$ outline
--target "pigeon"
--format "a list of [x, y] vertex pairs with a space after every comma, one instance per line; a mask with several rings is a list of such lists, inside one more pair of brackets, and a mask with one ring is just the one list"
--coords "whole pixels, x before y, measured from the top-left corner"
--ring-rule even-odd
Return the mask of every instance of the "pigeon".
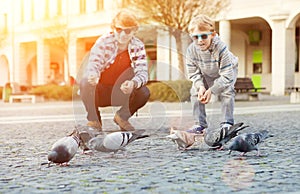
[[248, 126], [243, 126], [243, 123], [237, 123], [230, 127], [227, 127], [219, 128], [215, 130], [209, 129], [205, 130], [204, 139], [205, 143], [212, 148], [221, 150], [222, 149], [223, 149], [225, 144], [237, 135], [238, 132], [247, 127], [250, 127]]
[[79, 136], [80, 140], [79, 146], [82, 150], [84, 152], [82, 152], [83, 154], [87, 153], [88, 150], [90, 150], [87, 146], [88, 141], [94, 137], [95, 137], [100, 134], [100, 133], [94, 130], [92, 130], [88, 127], [87, 126], [77, 125], [76, 128], [79, 132]]
[[125, 147], [130, 143], [137, 139], [146, 138], [144, 137], [149, 137], [149, 135], [141, 135], [146, 131], [144, 130], [137, 130], [133, 132], [114, 132], [107, 135], [103, 137], [104, 136], [97, 136], [89, 140], [88, 144], [88, 148], [92, 150], [94, 150], [102, 152], [113, 152], [113, 154], [117, 153], [119, 150], [124, 151], [126, 151]]
[[60, 139], [54, 143], [48, 155], [48, 165], [49, 167], [51, 163], [56, 163], [61, 165], [65, 165], [67, 166], [69, 161], [73, 158], [77, 151], [80, 143], [79, 134], [77, 130], [75, 129], [71, 134], [67, 136]]
[[95, 137], [95, 134], [92, 133], [88, 131], [83, 131], [79, 133], [80, 141], [79, 147], [81, 148], [83, 152], [82, 152], [83, 154], [87, 152], [89, 150], [90, 150], [87, 146], [88, 141], [94, 137]]
[[195, 142], [196, 141], [197, 141], [196, 137], [199, 136], [204, 136], [202, 135], [191, 133], [185, 132], [187, 131], [176, 130], [172, 127], [170, 131], [171, 134], [167, 136], [166, 137], [170, 139], [176, 143], [178, 147], [179, 150], [186, 150], [192, 146]]
[[242, 156], [246, 154], [248, 152], [255, 150], [257, 151], [257, 156], [260, 156], [260, 152], [258, 146], [258, 144], [262, 142], [269, 137], [272, 137], [267, 130], [262, 130], [262, 131], [254, 133], [249, 133], [241, 134], [233, 139], [233, 141], [229, 146], [229, 153], [230, 155], [232, 151], [237, 151], [242, 152]]

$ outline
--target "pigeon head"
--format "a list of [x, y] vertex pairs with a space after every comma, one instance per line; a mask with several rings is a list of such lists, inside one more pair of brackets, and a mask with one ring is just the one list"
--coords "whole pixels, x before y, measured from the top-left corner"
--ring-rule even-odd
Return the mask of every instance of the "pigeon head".
[[80, 134], [79, 136], [79, 131], [75, 126], [75, 129], [67, 136], [73, 136], [79, 138]]
[[[229, 145], [228, 149], [231, 150], [237, 150], [238, 149], [240, 145], [239, 146], [238, 141], [235, 141]], [[236, 137], [236, 139], [237, 139], [237, 138]]]
[[51, 151], [48, 155], [48, 161], [54, 162], [55, 161], [56, 161], [58, 154], [56, 151]]
[[92, 150], [94, 150], [98, 148], [96, 147], [100, 147], [103, 143], [104, 138], [99, 138], [100, 137], [96, 138], [93, 138], [88, 141], [87, 147]]
[[261, 140], [262, 141], [270, 137], [272, 137], [274, 136], [270, 134], [268, 130], [262, 130], [260, 131], [258, 132], [260, 133], [256, 133], [261, 137], [259, 137]]

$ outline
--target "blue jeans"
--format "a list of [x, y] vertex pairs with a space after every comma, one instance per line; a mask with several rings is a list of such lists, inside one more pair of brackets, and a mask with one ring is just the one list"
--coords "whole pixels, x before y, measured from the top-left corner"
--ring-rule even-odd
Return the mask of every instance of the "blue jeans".
[[[234, 115], [233, 117], [235, 98], [235, 94], [234, 85], [236, 80], [237, 72], [235, 72], [235, 75], [234, 82], [228, 87], [219, 94], [214, 94], [216, 95], [220, 95], [221, 101], [221, 114], [223, 121], [220, 122], [224, 122], [234, 124]], [[197, 93], [195, 88], [191, 88], [191, 101], [193, 109], [193, 115], [195, 124], [200, 125], [204, 127], [208, 127], [206, 116], [205, 104], [202, 104], [198, 99], [198, 93]], [[215, 78], [205, 77], [204, 75], [205, 84], [205, 88], [207, 89], [213, 85]]]
[[124, 94], [120, 89], [120, 85], [118, 84], [113, 86], [109, 85], [105, 85], [99, 82], [96, 86], [92, 86], [92, 85], [88, 83], [87, 78], [83, 78], [80, 83], [80, 95], [84, 105], [87, 112], [87, 119], [90, 121], [97, 121], [101, 122], [101, 117], [100, 112], [98, 109], [99, 107], [116, 106], [122, 106], [117, 112], [120, 117], [125, 120], [128, 120], [135, 112], [146, 104], [150, 96], [150, 90], [145, 86], [133, 90], [132, 94]]

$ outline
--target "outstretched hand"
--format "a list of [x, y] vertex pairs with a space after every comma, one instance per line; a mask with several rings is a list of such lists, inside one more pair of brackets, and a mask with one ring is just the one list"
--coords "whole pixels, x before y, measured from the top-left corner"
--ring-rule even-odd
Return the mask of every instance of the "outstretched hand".
[[211, 90], [212, 89], [207, 89], [207, 90], [203, 87], [202, 86], [199, 90], [198, 96], [198, 100], [203, 104], [207, 104], [210, 100], [211, 98], [211, 93], [212, 95]]
[[120, 88], [123, 93], [126, 94], [131, 94], [135, 86], [134, 81], [130, 80], [127, 80], [122, 83]]

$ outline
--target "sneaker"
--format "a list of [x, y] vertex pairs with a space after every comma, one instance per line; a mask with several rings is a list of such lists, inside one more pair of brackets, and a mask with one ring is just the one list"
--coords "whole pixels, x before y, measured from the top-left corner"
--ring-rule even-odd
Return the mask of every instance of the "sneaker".
[[193, 126], [193, 127], [187, 130], [186, 131], [186, 132], [198, 134], [203, 134], [204, 133], [204, 129], [207, 128], [202, 126], [196, 125]]
[[233, 126], [233, 124], [228, 122], [222, 122], [220, 125], [221, 128], [231, 128], [229, 127]]
[[87, 126], [90, 127], [91, 127], [99, 131], [102, 131], [102, 126], [101, 122], [97, 121], [88, 121]]
[[122, 131], [133, 131], [136, 129], [128, 122], [130, 121], [124, 120], [116, 113], [114, 117], [114, 122], [120, 127]]

